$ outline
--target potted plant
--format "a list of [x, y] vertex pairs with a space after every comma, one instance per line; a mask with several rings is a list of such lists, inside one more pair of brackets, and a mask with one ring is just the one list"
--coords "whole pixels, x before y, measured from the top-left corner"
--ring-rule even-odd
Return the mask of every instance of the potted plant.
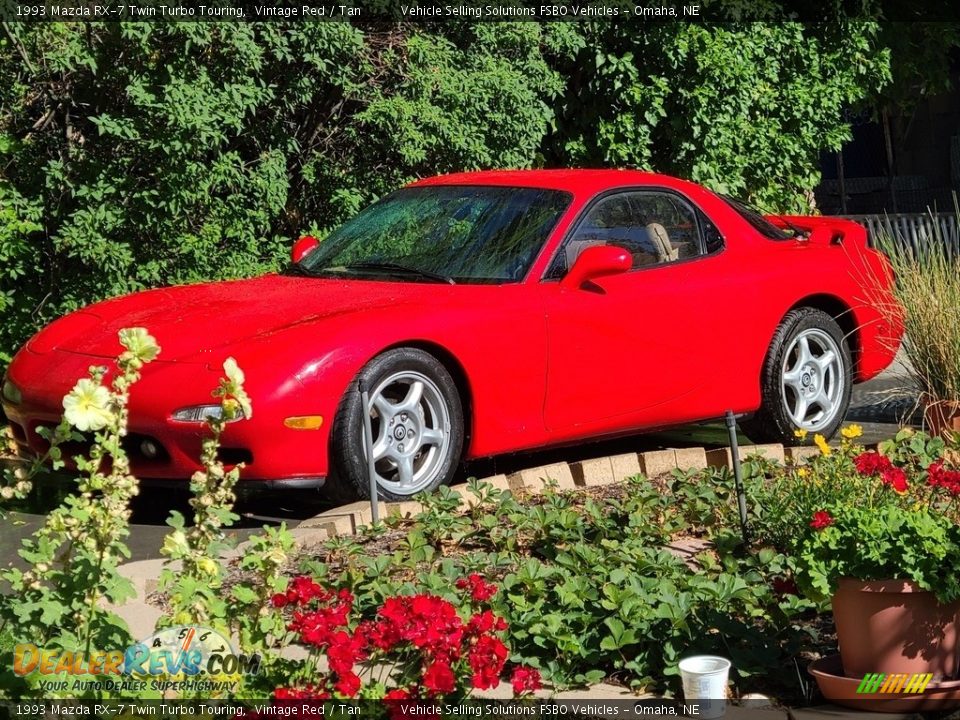
[[926, 426], [931, 435], [945, 437], [960, 431], [960, 255], [953, 257], [941, 237], [929, 238], [929, 244], [919, 249], [892, 242], [889, 238], [883, 243], [896, 277], [894, 295], [899, 307], [888, 307], [892, 321], [903, 324], [905, 331], [903, 347], [910, 364], [908, 372], [923, 401]]
[[939, 678], [957, 678], [960, 642], [960, 468], [955, 451], [946, 450], [942, 440], [906, 430], [874, 451], [848, 443], [812, 467], [814, 483], [818, 473], [832, 473], [831, 481], [844, 483], [845, 491], [841, 499], [826, 499], [810, 513], [806, 528], [793, 541], [798, 586], [813, 598], [831, 598], [844, 674], [858, 677], [868, 673], [930, 673]]

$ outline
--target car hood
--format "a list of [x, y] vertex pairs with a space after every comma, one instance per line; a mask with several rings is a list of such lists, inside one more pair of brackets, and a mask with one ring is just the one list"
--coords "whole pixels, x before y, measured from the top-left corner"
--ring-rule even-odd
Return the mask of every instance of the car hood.
[[299, 324], [315, 322], [342, 314], [411, 302], [423, 293], [425, 286], [411, 283], [348, 281], [270, 275], [254, 279], [172, 287], [138, 293], [102, 302], [62, 318], [32, 339], [27, 348], [37, 353], [61, 350], [103, 358], [113, 358], [120, 352], [117, 331], [129, 327], [144, 327], [156, 338], [162, 350], [160, 359], [164, 361], [202, 360], [202, 353], [264, 336]]

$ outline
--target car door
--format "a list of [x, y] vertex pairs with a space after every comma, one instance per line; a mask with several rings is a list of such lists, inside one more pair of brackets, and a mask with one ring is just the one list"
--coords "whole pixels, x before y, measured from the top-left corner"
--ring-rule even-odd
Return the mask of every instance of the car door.
[[[722, 238], [713, 223], [681, 194], [665, 189], [631, 189], [604, 194], [591, 203], [561, 245], [541, 283], [547, 316], [548, 370], [544, 421], [550, 432], [572, 436], [680, 423], [703, 417], [703, 412], [717, 412], [725, 376], [734, 370], [734, 360], [723, 352], [729, 303]], [[631, 271], [598, 279], [580, 288], [570, 288], [558, 282], [585, 248], [600, 244], [615, 245], [629, 251], [633, 259]]]

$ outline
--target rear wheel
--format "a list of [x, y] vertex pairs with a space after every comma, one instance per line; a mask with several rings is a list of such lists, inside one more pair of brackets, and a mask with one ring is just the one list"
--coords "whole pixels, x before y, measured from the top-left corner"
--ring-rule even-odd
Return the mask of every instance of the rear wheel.
[[369, 392], [369, 405], [364, 410], [356, 384], [344, 397], [338, 410], [331, 433], [331, 481], [341, 492], [348, 490], [361, 497], [370, 497], [369, 475], [363, 424], [363, 412], [369, 413], [372, 429], [376, 480], [379, 497], [386, 500], [403, 500], [450, 482], [459, 464], [463, 446], [463, 409], [456, 386], [447, 369], [429, 353], [414, 348], [400, 348], [386, 352], [370, 361], [359, 374]]
[[754, 417], [741, 423], [743, 429], [754, 442], [776, 442], [791, 445], [801, 444], [794, 432], [805, 429], [810, 435], [808, 443], [816, 433], [830, 438], [841, 425], [848, 409], [852, 385], [852, 362], [849, 348], [840, 327], [831, 316], [814, 308], [804, 307], [790, 312], [776, 331], [763, 368], [761, 381], [762, 405]]

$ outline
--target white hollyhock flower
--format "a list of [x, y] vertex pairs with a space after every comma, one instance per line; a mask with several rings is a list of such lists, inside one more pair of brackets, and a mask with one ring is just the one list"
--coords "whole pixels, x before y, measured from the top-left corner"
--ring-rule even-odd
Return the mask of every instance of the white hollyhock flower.
[[108, 389], [88, 378], [84, 378], [78, 381], [76, 385], [63, 400], [64, 416], [71, 425], [82, 432], [99, 430], [107, 426], [114, 418], [113, 414], [109, 408], [110, 395]]

